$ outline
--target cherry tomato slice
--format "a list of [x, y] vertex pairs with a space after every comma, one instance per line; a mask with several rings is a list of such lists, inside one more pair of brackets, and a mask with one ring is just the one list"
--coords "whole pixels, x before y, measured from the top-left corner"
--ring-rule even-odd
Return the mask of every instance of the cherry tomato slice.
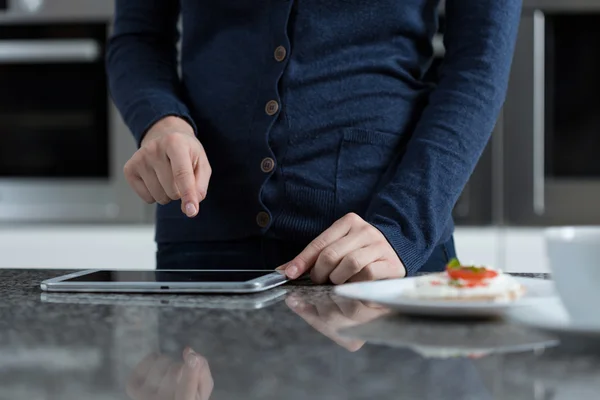
[[467, 281], [479, 281], [496, 277], [499, 274], [495, 271], [486, 269], [479, 271], [475, 271], [466, 267], [461, 268], [451, 268], [447, 269], [447, 273], [451, 279], [461, 279]]

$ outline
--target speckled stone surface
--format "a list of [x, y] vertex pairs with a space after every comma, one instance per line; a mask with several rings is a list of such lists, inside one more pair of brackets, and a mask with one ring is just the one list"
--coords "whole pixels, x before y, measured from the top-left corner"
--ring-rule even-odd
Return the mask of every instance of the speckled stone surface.
[[[433, 400], [488, 399], [570, 399], [583, 400], [600, 398], [600, 355], [594, 342], [577, 341], [577, 346], [556, 343], [555, 338], [501, 321], [447, 321], [394, 315], [383, 309], [334, 296], [329, 286], [316, 287], [302, 281], [262, 296], [204, 296], [50, 295], [39, 291], [39, 282], [65, 271], [29, 270], [25, 271], [5, 270], [0, 272], [0, 400], [35, 399], [246, 399], [429, 399]], [[200, 356], [195, 368], [184, 367], [183, 353], [189, 346]]]

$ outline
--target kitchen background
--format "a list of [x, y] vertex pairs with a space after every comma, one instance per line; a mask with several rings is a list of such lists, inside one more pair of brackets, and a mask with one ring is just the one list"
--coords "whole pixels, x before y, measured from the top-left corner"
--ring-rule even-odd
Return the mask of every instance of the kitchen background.
[[[113, 0], [0, 0], [0, 268], [124, 268], [145, 269], [154, 267], [153, 208], [139, 201], [122, 176], [122, 165], [135, 150], [133, 140], [108, 97], [104, 67], [104, 51], [114, 9]], [[600, 5], [599, 0], [525, 0], [507, 101], [487, 149], [455, 209], [457, 247], [462, 260], [490, 264], [511, 271], [547, 271], [542, 229], [550, 225], [600, 224], [600, 163], [597, 155], [600, 148]], [[439, 34], [433, 39], [436, 57], [428, 79], [434, 79], [443, 57], [444, 16], [442, 11]]]

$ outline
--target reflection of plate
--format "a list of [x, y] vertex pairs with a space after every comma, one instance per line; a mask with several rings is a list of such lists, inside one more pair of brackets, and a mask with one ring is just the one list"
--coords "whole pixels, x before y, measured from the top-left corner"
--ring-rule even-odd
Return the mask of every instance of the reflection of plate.
[[513, 302], [483, 302], [436, 300], [424, 300], [411, 298], [402, 295], [405, 291], [413, 289], [415, 280], [411, 278], [370, 282], [353, 283], [339, 286], [335, 289], [337, 294], [345, 297], [382, 304], [390, 308], [409, 314], [416, 314], [449, 317], [485, 317], [501, 315], [509, 309], [518, 306], [528, 306], [550, 297], [555, 297], [554, 283], [543, 279], [516, 277], [515, 279], [526, 288], [526, 294], [520, 299]]
[[513, 321], [542, 331], [546, 331], [556, 335], [562, 338], [577, 338], [597, 340], [600, 341], [600, 326], [586, 326], [575, 324], [571, 321], [569, 316], [561, 301], [557, 298], [555, 299], [548, 299], [540, 304], [533, 305], [529, 307], [520, 308], [512, 310], [506, 315], [506, 318]]
[[451, 320], [442, 321], [425, 318], [417, 318], [390, 316], [365, 324], [340, 331], [343, 336], [364, 340], [371, 343], [388, 345], [394, 347], [409, 348], [427, 358], [439, 358], [480, 356], [493, 353], [502, 353], [531, 351], [557, 345], [558, 341], [553, 338], [529, 329], [499, 321], [472, 322]]

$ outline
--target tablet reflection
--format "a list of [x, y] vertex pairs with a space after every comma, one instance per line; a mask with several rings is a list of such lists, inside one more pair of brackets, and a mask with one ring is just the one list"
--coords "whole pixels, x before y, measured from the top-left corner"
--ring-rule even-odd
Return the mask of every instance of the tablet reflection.
[[214, 383], [208, 363], [204, 357], [188, 347], [183, 351], [181, 359], [177, 360], [166, 355], [150, 354], [140, 361], [134, 369], [127, 382], [126, 392], [131, 400], [165, 400], [169, 399], [180, 400], [208, 400], [213, 392]]

